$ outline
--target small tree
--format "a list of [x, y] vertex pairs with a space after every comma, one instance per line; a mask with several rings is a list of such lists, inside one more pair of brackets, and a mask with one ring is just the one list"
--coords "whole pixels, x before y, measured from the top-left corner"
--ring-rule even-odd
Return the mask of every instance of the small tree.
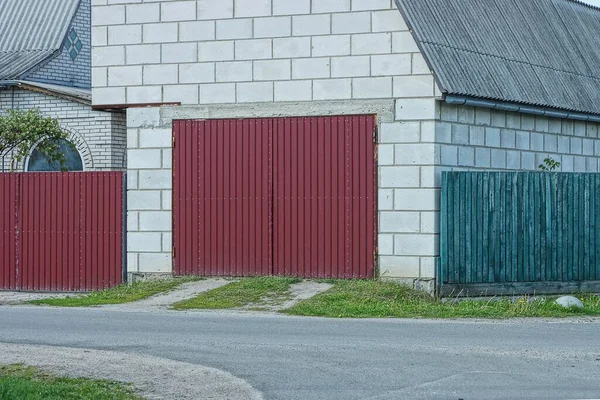
[[4, 168], [4, 158], [8, 155], [12, 153], [12, 157], [10, 166], [10, 170], [14, 171], [16, 166], [28, 157], [34, 146], [51, 161], [58, 161], [62, 167], [65, 161], [64, 156], [60, 150], [59, 145], [59, 141], [67, 138], [67, 133], [61, 129], [58, 120], [48, 117], [44, 117], [38, 109], [25, 111], [17, 110], [8, 110], [5, 115], [0, 115], [0, 156], [2, 163], [2, 168]]
[[545, 159], [543, 164], [542, 164], [538, 167], [541, 171], [550, 172], [555, 170], [561, 166], [561, 163], [555, 160], [550, 157], [549, 157]]

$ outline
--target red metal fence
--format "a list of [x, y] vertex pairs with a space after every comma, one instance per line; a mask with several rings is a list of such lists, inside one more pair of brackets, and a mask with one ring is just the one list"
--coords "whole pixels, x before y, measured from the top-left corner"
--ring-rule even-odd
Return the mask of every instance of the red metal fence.
[[99, 290], [122, 283], [123, 249], [123, 212], [124, 174], [119, 172], [93, 172], [89, 173], [20, 173], [0, 174], [0, 261], [0, 290], [73, 291]]
[[374, 134], [376, 126], [375, 116], [347, 116], [341, 117], [250, 119], [242, 120], [176, 121], [174, 125], [174, 272], [180, 275], [195, 274], [213, 276], [277, 275], [306, 277], [363, 278], [373, 277], [375, 272], [376, 232], [376, 179]]

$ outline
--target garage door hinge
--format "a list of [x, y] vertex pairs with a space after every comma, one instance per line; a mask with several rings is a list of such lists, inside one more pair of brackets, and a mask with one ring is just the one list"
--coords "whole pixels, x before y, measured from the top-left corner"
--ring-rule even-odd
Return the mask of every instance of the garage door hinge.
[[173, 247], [172, 250], [172, 254], [173, 258], [176, 258], [176, 247]]
[[172, 147], [175, 148], [176, 146], [176, 140], [175, 136], [173, 136], [172, 141]]
[[375, 129], [372, 134], [373, 136], [373, 143], [377, 143], [377, 129]]

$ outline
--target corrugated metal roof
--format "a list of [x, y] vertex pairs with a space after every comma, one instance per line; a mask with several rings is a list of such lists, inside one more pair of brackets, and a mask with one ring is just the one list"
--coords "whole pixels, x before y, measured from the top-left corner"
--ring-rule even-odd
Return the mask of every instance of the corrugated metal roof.
[[17, 79], [56, 53], [61, 47], [70, 24], [79, 6], [80, 0], [0, 0], [0, 80]]
[[449, 94], [512, 102], [596, 114], [600, 114], [600, 9], [582, 3], [576, 0], [396, 0], [424, 54], [434, 71], [443, 91]]
[[87, 105], [91, 105], [91, 90], [87, 89], [76, 88], [30, 81], [11, 80], [13, 81], [0, 81], [0, 90], [4, 88], [18, 88], [65, 98]]

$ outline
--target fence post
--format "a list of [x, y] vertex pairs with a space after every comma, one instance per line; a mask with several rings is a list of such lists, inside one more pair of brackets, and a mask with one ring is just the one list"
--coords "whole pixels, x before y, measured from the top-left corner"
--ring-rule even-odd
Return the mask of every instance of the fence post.
[[127, 241], [127, 217], [128, 213], [127, 200], [127, 172], [123, 173], [122, 190], [122, 283], [126, 283], [128, 279], [128, 272]]

